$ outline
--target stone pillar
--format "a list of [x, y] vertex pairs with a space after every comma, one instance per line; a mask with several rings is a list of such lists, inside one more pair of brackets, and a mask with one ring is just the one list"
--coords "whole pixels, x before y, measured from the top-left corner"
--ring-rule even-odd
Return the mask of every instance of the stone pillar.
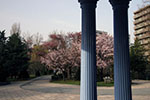
[[82, 38], [81, 55], [81, 79], [80, 96], [80, 100], [97, 100], [97, 96], [96, 81], [96, 20], [95, 11], [97, 0], [79, 0], [80, 4], [81, 4], [82, 14]]
[[131, 0], [109, 0], [113, 8], [114, 18], [114, 74], [115, 92], [115, 100], [132, 100], [131, 88], [130, 71], [129, 53], [129, 42], [128, 25], [128, 9], [129, 1]]

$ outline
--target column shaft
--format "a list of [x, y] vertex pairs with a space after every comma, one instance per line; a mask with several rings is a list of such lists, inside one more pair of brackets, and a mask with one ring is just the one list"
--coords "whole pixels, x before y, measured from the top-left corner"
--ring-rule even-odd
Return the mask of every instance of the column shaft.
[[82, 13], [82, 39], [81, 56], [81, 79], [80, 96], [80, 100], [97, 100], [96, 80], [96, 32], [95, 17], [95, 13], [96, 3], [83, 3], [82, 5], [81, 3]]
[[115, 6], [113, 10], [114, 10], [114, 72], [115, 94], [115, 100], [132, 100], [131, 91], [130, 73], [129, 53], [129, 43], [128, 26], [128, 6], [120, 5], [116, 6]]

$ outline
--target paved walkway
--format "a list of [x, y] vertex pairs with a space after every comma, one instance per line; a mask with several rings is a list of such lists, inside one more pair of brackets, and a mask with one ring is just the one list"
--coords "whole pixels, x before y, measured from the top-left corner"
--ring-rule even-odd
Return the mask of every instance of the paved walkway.
[[[30, 81], [24, 82], [16, 82], [9, 85], [4, 86], [0, 86], [0, 100], [79, 100], [79, 88], [80, 90], [79, 86], [73, 85], [69, 85], [57, 84], [49, 83], [49, 76], [44, 76]], [[132, 86], [133, 96], [133, 100], [150, 100], [150, 81], [142, 81], [136, 80], [133, 82], [137, 84]], [[113, 98], [114, 92], [113, 94], [114, 88], [112, 87], [98, 87], [98, 100], [114, 100], [114, 96]]]

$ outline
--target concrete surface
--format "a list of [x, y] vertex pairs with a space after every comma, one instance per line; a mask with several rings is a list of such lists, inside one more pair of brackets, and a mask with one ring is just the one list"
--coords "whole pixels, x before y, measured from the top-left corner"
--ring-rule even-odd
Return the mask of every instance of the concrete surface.
[[[15, 82], [11, 84], [3, 86], [0, 86], [0, 100], [79, 100], [80, 98], [79, 92], [80, 88], [79, 86], [73, 85], [69, 85], [59, 84], [49, 83], [49, 80], [50, 76], [43, 76], [29, 81], [19, 82]], [[133, 83], [132, 88], [133, 100], [150, 100], [150, 81], [138, 80], [134, 80]], [[98, 100], [114, 100], [114, 87], [99, 87], [97, 88]]]

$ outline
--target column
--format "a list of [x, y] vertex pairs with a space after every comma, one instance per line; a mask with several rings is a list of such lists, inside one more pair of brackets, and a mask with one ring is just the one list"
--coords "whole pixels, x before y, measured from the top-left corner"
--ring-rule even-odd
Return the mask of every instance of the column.
[[96, 29], [95, 12], [97, 0], [79, 0], [80, 4], [81, 4], [82, 14], [82, 35], [81, 58], [81, 79], [80, 84], [81, 82], [80, 89], [80, 100], [97, 100], [97, 96], [96, 81]]
[[115, 100], [132, 100], [131, 87], [130, 74], [130, 70], [129, 53], [129, 42], [128, 25], [128, 9], [129, 1], [131, 0], [109, 0], [113, 8], [114, 20], [114, 74], [115, 92]]

